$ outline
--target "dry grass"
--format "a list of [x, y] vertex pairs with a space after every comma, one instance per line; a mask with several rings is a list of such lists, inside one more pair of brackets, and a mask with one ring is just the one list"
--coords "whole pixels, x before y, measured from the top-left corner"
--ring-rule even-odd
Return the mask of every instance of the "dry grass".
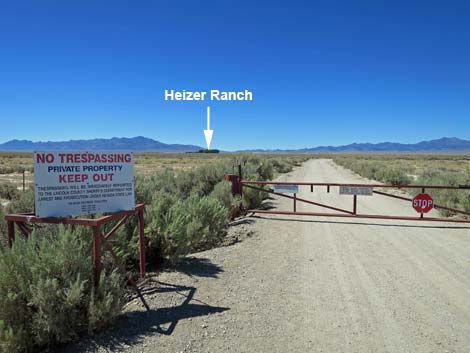
[[[308, 155], [302, 154], [301, 157], [322, 158], [332, 158], [345, 164], [355, 164], [359, 162], [384, 163], [395, 166], [411, 176], [416, 176], [427, 170], [432, 169], [441, 172], [461, 172], [470, 169], [470, 155], [412, 154], [413, 155], [391, 154], [317, 154]], [[136, 154], [135, 167], [136, 174], [143, 175], [149, 175], [167, 169], [176, 171], [193, 169], [202, 164], [211, 163], [218, 160], [233, 158], [234, 154], [159, 153], [150, 152]], [[22, 169], [26, 170], [26, 183], [29, 184], [33, 182], [32, 166], [33, 168], [32, 154], [24, 152], [0, 152], [0, 183], [10, 182], [22, 186]], [[289, 158], [295, 158], [299, 156], [295, 154], [263, 154], [268, 158], [276, 157]], [[234, 163], [233, 172], [236, 172], [236, 163]]]
[[[225, 160], [234, 159], [233, 166], [233, 172], [236, 173], [237, 169], [237, 160], [243, 156], [243, 154], [209, 154], [187, 153], [165, 153], [147, 152], [145, 153], [136, 153], [135, 157], [135, 168], [136, 174], [141, 175], [148, 176], [166, 169], [170, 169], [176, 171], [184, 171], [192, 169], [203, 164], [213, 163], [220, 160]], [[13, 183], [19, 187], [22, 187], [22, 170], [26, 170], [25, 174], [27, 186], [31, 184], [34, 176], [32, 172], [33, 166], [32, 153], [20, 152], [0, 152], [0, 183]], [[298, 158], [300, 155], [288, 154], [290, 155], [266, 154], [262, 156], [269, 158], [277, 157], [288, 158]], [[305, 159], [305, 154], [301, 156]]]

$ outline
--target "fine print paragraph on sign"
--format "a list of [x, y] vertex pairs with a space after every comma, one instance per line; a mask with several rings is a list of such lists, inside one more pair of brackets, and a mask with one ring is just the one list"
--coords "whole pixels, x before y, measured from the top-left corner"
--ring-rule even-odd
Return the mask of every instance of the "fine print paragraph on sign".
[[135, 209], [134, 188], [134, 157], [132, 152], [83, 152], [77, 151], [71, 152], [55, 151], [53, 152], [34, 152], [35, 214], [39, 217], [58, 217], [130, 210]]

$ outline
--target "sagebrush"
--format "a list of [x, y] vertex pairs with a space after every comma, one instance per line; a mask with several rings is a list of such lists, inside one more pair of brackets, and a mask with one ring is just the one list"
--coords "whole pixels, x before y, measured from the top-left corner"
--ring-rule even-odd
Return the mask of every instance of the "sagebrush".
[[0, 248], [0, 347], [4, 353], [27, 352], [57, 343], [67, 342], [83, 332], [92, 332], [113, 320], [120, 312], [125, 301], [124, 281], [115, 270], [103, 270], [98, 291], [94, 289], [91, 253], [91, 235], [84, 228], [76, 229], [60, 227], [56, 235], [45, 234], [39, 235], [34, 232], [29, 239], [18, 238], [11, 249]]

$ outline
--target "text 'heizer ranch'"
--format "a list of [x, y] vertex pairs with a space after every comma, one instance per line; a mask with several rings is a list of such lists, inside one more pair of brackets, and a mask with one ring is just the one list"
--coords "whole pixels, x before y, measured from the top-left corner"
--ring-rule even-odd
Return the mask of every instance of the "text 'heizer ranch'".
[[238, 91], [230, 91], [210, 90], [209, 92], [205, 91], [193, 91], [183, 90], [179, 91], [175, 90], [165, 90], [164, 95], [164, 101], [203, 101], [207, 100], [214, 101], [253, 101], [253, 92], [248, 90]]

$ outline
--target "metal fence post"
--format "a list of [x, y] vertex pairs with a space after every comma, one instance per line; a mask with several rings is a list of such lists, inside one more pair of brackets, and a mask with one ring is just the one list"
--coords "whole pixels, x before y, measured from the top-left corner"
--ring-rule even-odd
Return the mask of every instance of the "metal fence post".
[[7, 233], [8, 239], [8, 243], [9, 247], [11, 247], [15, 238], [15, 223], [12, 221], [7, 221], [7, 228], [8, 232]]
[[140, 279], [144, 279], [146, 270], [145, 242], [144, 233], [144, 209], [143, 209], [138, 212], [138, 221], [139, 241], [139, 245], [140, 267]]
[[101, 227], [98, 223], [98, 225], [93, 226], [93, 263], [94, 277], [94, 281], [95, 287], [98, 287], [101, 273]]

